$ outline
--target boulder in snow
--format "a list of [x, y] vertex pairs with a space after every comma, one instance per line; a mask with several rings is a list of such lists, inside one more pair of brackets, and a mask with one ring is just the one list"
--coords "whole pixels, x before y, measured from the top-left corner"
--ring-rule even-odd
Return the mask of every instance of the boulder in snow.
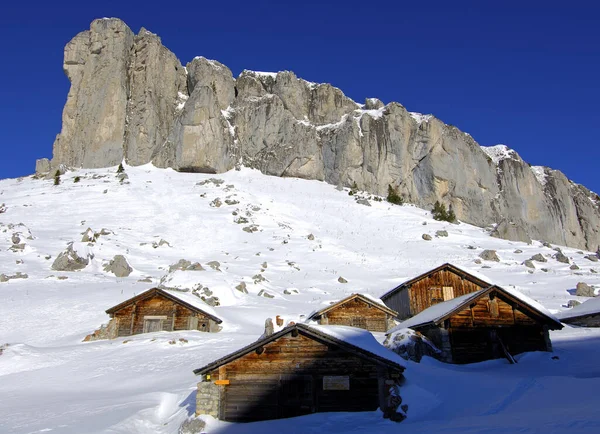
[[59, 254], [53, 263], [51, 267], [53, 270], [60, 271], [77, 271], [83, 269], [88, 265], [90, 260], [93, 256], [88, 254], [86, 257], [79, 256], [77, 252], [73, 249], [73, 243], [69, 243], [67, 249]]
[[585, 297], [593, 297], [595, 296], [595, 292], [593, 287], [583, 282], [579, 282], [576, 287], [576, 290], [575, 295]]
[[113, 259], [109, 263], [104, 266], [104, 271], [113, 273], [117, 277], [126, 277], [130, 275], [133, 270], [126, 259], [123, 255], [115, 255]]
[[479, 257], [484, 260], [489, 261], [499, 262], [500, 260], [495, 250], [493, 250], [487, 249], [480, 253]]

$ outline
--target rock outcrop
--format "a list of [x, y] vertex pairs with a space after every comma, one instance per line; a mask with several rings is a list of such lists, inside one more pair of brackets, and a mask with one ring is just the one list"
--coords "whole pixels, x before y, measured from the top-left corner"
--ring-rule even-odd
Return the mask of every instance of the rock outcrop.
[[539, 239], [594, 251], [600, 246], [600, 196], [568, 180], [561, 172], [541, 167], [531, 167], [513, 151], [502, 145], [483, 148], [469, 135], [431, 116], [408, 112], [401, 104], [393, 102], [386, 105], [373, 97], [358, 105], [332, 85], [311, 83], [295, 76], [292, 72], [265, 73], [244, 71], [236, 79], [226, 65], [197, 56], [184, 69], [173, 53], [162, 45], [159, 37], [142, 28], [137, 36], [118, 18], [93, 21], [89, 30], [78, 34], [65, 48], [64, 70], [72, 84], [63, 113], [63, 127], [54, 144], [54, 156], [51, 162], [40, 160], [36, 170], [49, 172], [63, 165], [89, 168], [116, 165], [124, 159], [131, 165], [149, 163], [182, 171], [217, 173], [229, 170], [240, 164], [258, 169], [270, 175], [322, 180], [335, 185], [356, 186], [361, 190], [385, 196], [390, 185], [408, 202], [429, 209], [437, 201], [452, 209], [459, 220], [485, 227], [494, 225], [492, 235], [516, 241]]

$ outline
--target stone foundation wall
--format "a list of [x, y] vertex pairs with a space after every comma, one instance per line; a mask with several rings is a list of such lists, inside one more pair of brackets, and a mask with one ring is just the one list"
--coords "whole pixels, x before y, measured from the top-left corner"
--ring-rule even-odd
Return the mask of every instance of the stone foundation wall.
[[219, 417], [220, 403], [220, 391], [218, 386], [208, 380], [207, 382], [199, 382], [197, 386], [196, 407], [196, 416], [203, 414], [206, 414], [217, 418]]

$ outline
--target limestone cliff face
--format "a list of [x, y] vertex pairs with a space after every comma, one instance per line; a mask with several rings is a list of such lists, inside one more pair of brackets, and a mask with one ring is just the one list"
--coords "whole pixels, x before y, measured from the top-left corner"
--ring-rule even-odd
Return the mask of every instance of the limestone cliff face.
[[143, 29], [136, 35], [119, 19], [103, 19], [92, 22], [90, 30], [77, 35], [65, 48], [64, 70], [72, 84], [63, 113], [63, 127], [55, 142], [53, 161], [38, 161], [37, 171], [50, 171], [63, 165], [77, 167], [99, 167], [115, 165], [124, 159], [132, 166], [151, 162], [160, 167], [171, 167], [181, 171], [220, 172], [229, 170], [241, 163], [270, 175], [322, 180], [337, 185], [349, 186], [355, 183], [361, 189], [385, 196], [389, 185], [395, 186], [408, 202], [428, 208], [437, 200], [452, 207], [460, 220], [484, 227], [495, 225], [494, 236], [527, 242], [531, 238], [596, 250], [600, 243], [600, 198], [582, 186], [572, 183], [561, 172], [539, 167], [531, 167], [514, 152], [503, 146], [482, 148], [467, 134], [432, 117], [409, 112], [399, 103], [384, 104], [376, 99], [367, 99], [364, 104], [358, 104], [330, 85], [312, 83], [296, 77], [293, 72], [265, 73], [245, 71], [236, 79], [224, 64], [201, 57], [195, 58], [184, 68], [157, 36]]

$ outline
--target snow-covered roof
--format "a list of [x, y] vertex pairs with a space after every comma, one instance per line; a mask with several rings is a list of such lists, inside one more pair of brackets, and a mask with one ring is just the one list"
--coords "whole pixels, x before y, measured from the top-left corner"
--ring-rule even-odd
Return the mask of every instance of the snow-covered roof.
[[430, 323], [435, 323], [444, 318], [449, 313], [457, 309], [464, 304], [466, 304], [480, 295], [485, 290], [480, 290], [440, 303], [436, 304], [424, 310], [418, 314], [402, 322], [397, 326], [390, 330], [388, 334], [404, 328], [410, 328]]
[[539, 303], [518, 291], [493, 285], [488, 288], [479, 290], [441, 303], [436, 304], [428, 308], [416, 315], [404, 321], [394, 328], [389, 331], [388, 334], [403, 328], [412, 328], [427, 324], [436, 324], [449, 316], [453, 313], [468, 305], [476, 299], [494, 290], [504, 293], [518, 300], [540, 314], [546, 317], [553, 322], [560, 328], [560, 321]]
[[381, 358], [386, 359], [401, 366], [405, 367], [405, 361], [398, 355], [389, 349], [380, 344], [370, 332], [366, 330], [354, 327], [329, 325], [309, 325], [308, 327], [321, 333], [326, 334], [334, 338], [362, 349]]
[[170, 295], [185, 303], [210, 315], [217, 317], [215, 310], [200, 298], [191, 292], [187, 292], [165, 289], [160, 290]]
[[307, 321], [311, 320], [316, 316], [320, 315], [339, 305], [342, 305], [347, 302], [355, 298], [362, 298], [363, 300], [384, 310], [390, 314], [396, 316], [397, 312], [394, 311], [384, 304], [382, 300], [371, 295], [359, 293], [356, 293], [351, 295], [340, 300], [328, 301], [325, 307], [317, 310], [312, 311], [307, 317]]
[[598, 314], [600, 314], [600, 297], [595, 297], [597, 298], [592, 298], [579, 305], [567, 310], [562, 311], [556, 314], [556, 317], [561, 320], [566, 320], [583, 316]]
[[154, 292], [163, 294], [167, 296], [178, 300], [192, 308], [201, 311], [214, 319], [216, 322], [220, 323], [223, 321], [217, 317], [215, 310], [191, 292], [187, 292], [158, 288], [151, 288], [133, 297], [129, 298], [114, 306], [106, 310], [107, 313], [111, 314], [119, 310], [137, 300], [143, 299]]
[[237, 351], [219, 359], [201, 368], [195, 369], [194, 374], [199, 375], [209, 372], [218, 367], [244, 356], [262, 346], [278, 339], [292, 332], [294, 329], [303, 334], [313, 338], [321, 339], [334, 344], [344, 347], [348, 350], [362, 356], [370, 359], [374, 358], [390, 366], [404, 369], [406, 366], [404, 360], [392, 351], [382, 346], [373, 336], [369, 331], [357, 328], [344, 326], [321, 325], [293, 324], [269, 336], [264, 337], [249, 345]]

